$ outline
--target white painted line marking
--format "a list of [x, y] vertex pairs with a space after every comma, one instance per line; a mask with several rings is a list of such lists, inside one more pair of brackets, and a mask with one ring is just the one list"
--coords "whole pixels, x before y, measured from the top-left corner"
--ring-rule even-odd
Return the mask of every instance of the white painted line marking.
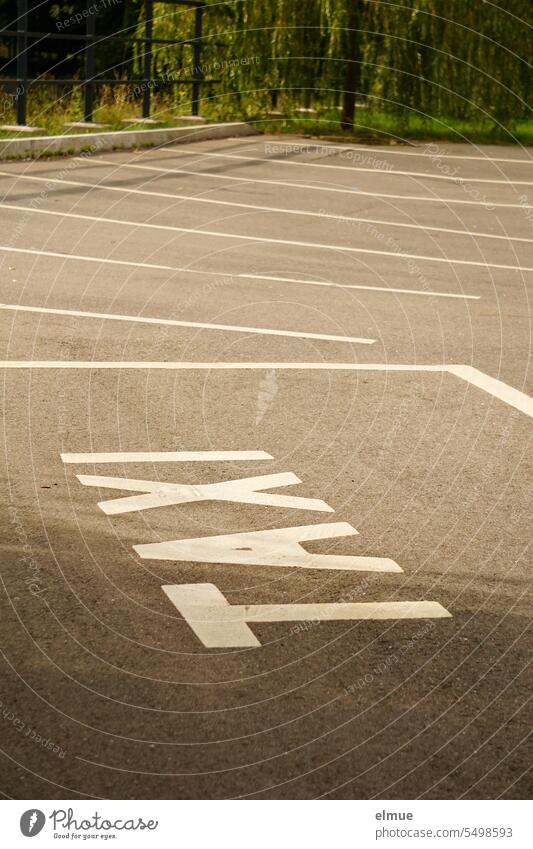
[[[397, 251], [384, 251], [380, 250], [315, 242], [309, 242], [298, 240], [288, 240], [241, 234], [234, 234], [203, 229], [178, 227], [171, 228], [177, 232], [190, 234], [198, 236], [205, 236], [249, 242], [280, 245], [294, 247], [369, 255], [376, 255], [390, 257], [397, 259], [411, 259], [455, 265], [462, 265], [510, 270], [533, 271], [533, 267], [529, 267], [492, 263], [484, 261], [475, 261], [452, 258], [413, 254]], [[83, 183], [68, 182], [68, 184], [80, 186], [90, 189], [100, 189], [139, 194], [147, 196], [166, 197], [173, 198], [171, 194], [158, 193], [131, 189], [120, 189], [113, 187], [97, 185], [93, 186]], [[67, 181], [57, 180], [48, 180], [47, 182], [67, 183]], [[28, 177], [24, 176], [23, 179], [39, 180], [42, 178]], [[9, 246], [1, 246], [0, 250], [9, 250]], [[103, 221], [109, 221], [113, 223], [112, 219], [99, 219]]]
[[129, 261], [119, 260], [115, 260], [104, 258], [81, 255], [72, 255], [51, 251], [22, 248], [18, 248], [10, 246], [0, 246], [0, 251], [41, 256], [64, 259], [72, 259], [81, 261], [94, 262], [101, 264], [108, 264], [138, 268], [147, 268], [159, 270], [176, 271], [180, 271], [170, 266]]
[[380, 363], [376, 364], [292, 362], [220, 362], [216, 363], [200, 362], [92, 361], [26, 361], [9, 360], [0, 362], [0, 368], [11, 369], [96, 369], [181, 370], [321, 370], [407, 372], [421, 371], [453, 374], [533, 418], [533, 399], [523, 392], [468, 365], [417, 365]]
[[[201, 179], [226, 180], [237, 182], [243, 185], [254, 183], [316, 191], [328, 192], [400, 200], [411, 200], [424, 202], [443, 203], [447, 206], [452, 205], [467, 205], [480, 206], [491, 210], [496, 207], [529, 209], [533, 206], [520, 203], [506, 203], [472, 200], [460, 198], [454, 199], [444, 199], [432, 196], [416, 196], [399, 194], [368, 192], [353, 188], [311, 185], [306, 182], [290, 182], [248, 177], [244, 178], [229, 175], [215, 174], [184, 169], [164, 169], [167, 174], [183, 174], [197, 177]], [[171, 152], [160, 149], [160, 153]], [[180, 149], [179, 153], [186, 153]], [[99, 161], [95, 158], [95, 164]]]
[[[167, 169], [165, 173], [185, 174], [201, 178], [224, 180], [228, 180], [242, 184], [248, 184], [253, 183], [323, 192], [346, 194], [353, 196], [363, 196], [367, 197], [438, 203], [448, 205], [467, 205], [480, 206], [491, 210], [495, 208], [507, 208], [532, 209], [533, 205], [518, 203], [507, 203], [472, 200], [464, 198], [447, 199], [431, 196], [416, 196], [400, 194], [368, 192], [353, 188], [343, 188], [339, 187], [310, 185], [306, 183], [279, 181], [268, 179], [234, 177], [229, 175], [211, 174], [181, 169]], [[42, 182], [49, 182], [49, 178], [23, 174], [16, 172], [0, 172], [0, 175], [9, 176], [15, 179], [24, 179]], [[84, 188], [95, 188], [92, 184], [81, 183]], [[159, 196], [167, 197], [163, 192]]]
[[153, 544], [142, 544], [132, 546], [142, 559], [150, 559], [253, 566], [274, 566], [292, 568], [380, 572], [404, 572], [392, 559], [367, 556], [351, 556], [332, 554], [311, 554], [301, 546], [300, 542], [358, 535], [357, 529], [345, 522], [319, 524], [186, 539], [171, 540]]
[[521, 391], [514, 388], [502, 381], [492, 377], [468, 365], [452, 365], [447, 367], [448, 372], [457, 376], [469, 383], [517, 409], [529, 416], [533, 417], [533, 399]]
[[312, 285], [358, 289], [391, 293], [434, 296], [448, 298], [454, 298], [475, 300], [479, 300], [481, 296], [461, 294], [443, 293], [428, 291], [395, 288], [346, 284], [341, 284], [326, 282], [309, 280], [309, 279], [300, 280], [296, 278], [291, 278], [269, 275], [247, 274], [238, 274], [237, 277], [271, 281], [277, 282], [300, 283], [304, 285]]
[[40, 361], [9, 360], [0, 362], [0, 368], [7, 368], [24, 369], [28, 368], [105, 369], [130, 369], [195, 370], [247, 370], [251, 369], [268, 370], [274, 369], [297, 370], [359, 370], [382, 371], [429, 371], [440, 372], [447, 371], [449, 367], [440, 365], [425, 365], [391, 364], [384, 363], [372, 364], [313, 362], [232, 362], [228, 361], [210, 362], [146, 361], [92, 361], [70, 360]]
[[[447, 228], [425, 225], [341, 215], [297, 209], [259, 205], [187, 195], [175, 194], [174, 198], [198, 203], [220, 205], [252, 210], [254, 211], [312, 217], [321, 219], [378, 225], [466, 236], [476, 238], [486, 238], [506, 241], [533, 242], [533, 238], [519, 237], [458, 229]], [[120, 167], [135, 168], [169, 174], [168, 169], [149, 166], [133, 165], [121, 163]], [[98, 160], [104, 164], [112, 166], [116, 164], [112, 161]], [[104, 184], [98, 183], [97, 188], [107, 188]], [[136, 191], [131, 188], [127, 191]]]
[[294, 473], [290, 472], [244, 478], [213, 483], [188, 485], [155, 481], [93, 475], [76, 475], [82, 485], [126, 491], [140, 492], [142, 495], [111, 499], [97, 503], [101, 510], [108, 515], [116, 515], [172, 505], [208, 501], [219, 501], [325, 512], [334, 512], [332, 508], [321, 499], [316, 499], [267, 493], [261, 491], [302, 483]]
[[112, 452], [68, 453], [62, 453], [61, 458], [64, 464], [92, 464], [148, 462], [152, 463], [167, 462], [218, 462], [256, 460], [272, 460], [273, 456], [263, 451], [206, 450], [200, 451]]
[[314, 147], [320, 149], [328, 149], [342, 151], [350, 150], [356, 152], [362, 151], [385, 155], [415, 156], [433, 159], [454, 159], [490, 162], [500, 162], [533, 165], [533, 157], [526, 159], [522, 159], [459, 154], [441, 153], [441, 148], [437, 151], [430, 151], [428, 147], [416, 146], [417, 150], [401, 150], [393, 146], [368, 147], [353, 145], [333, 145], [326, 143], [303, 142], [290, 140], [285, 143], [277, 141], [264, 141], [265, 145], [276, 146], [291, 146]]
[[[329, 282], [305, 280], [299, 280], [295, 278], [277, 277], [255, 274], [229, 274], [228, 276], [240, 279], [267, 280], [300, 284], [390, 293], [419, 295], [423, 296], [479, 300], [480, 296], [417, 290], [349, 284], [342, 284]], [[50, 256], [56, 258], [104, 263], [137, 267], [168, 270], [182, 273], [197, 274], [220, 277], [220, 272], [205, 271], [183, 267], [175, 267], [127, 261], [113, 260], [105, 258], [76, 255], [56, 252], [34, 250], [0, 246], [0, 250], [37, 255]], [[99, 223], [109, 223], [136, 228], [139, 227], [174, 231], [175, 227], [168, 225], [160, 225], [117, 219], [112, 219], [73, 213], [66, 213], [48, 210], [37, 210], [30, 207], [10, 205], [3, 207], [26, 212], [93, 221]]]
[[367, 338], [322, 334], [301, 331], [280, 330], [245, 326], [195, 322], [178, 320], [91, 312], [40, 307], [33, 307], [24, 305], [0, 304], [0, 310], [69, 316], [127, 322], [133, 322], [146, 324], [172, 326], [232, 332], [238, 332], [262, 335], [269, 335], [296, 338], [307, 338], [325, 341], [347, 342], [362, 344], [373, 344], [376, 340]]
[[[486, 178], [463, 177], [456, 175], [429, 174], [424, 172], [416, 172], [393, 169], [368, 168], [357, 166], [349, 166], [329, 165], [313, 162], [305, 162], [290, 160], [272, 159], [232, 154], [222, 154], [210, 152], [199, 151], [200, 155], [207, 156], [212, 156], [235, 160], [257, 162], [264, 164], [323, 169], [349, 171], [356, 174], [361, 173], [383, 174], [387, 176], [407, 176], [448, 181], [459, 185], [464, 184], [475, 183], [503, 184], [510, 187], [523, 185], [532, 187], [533, 181]], [[185, 151], [178, 151], [184, 154]]]
[[230, 605], [225, 597], [214, 584], [197, 584], [166, 585], [161, 588], [205, 647], [213, 648], [232, 648], [259, 647], [261, 644], [246, 623], [270, 622], [363, 620], [413, 619], [426, 618], [450, 618], [451, 614], [437, 602], [422, 601], [414, 602], [320, 603], [312, 604]]

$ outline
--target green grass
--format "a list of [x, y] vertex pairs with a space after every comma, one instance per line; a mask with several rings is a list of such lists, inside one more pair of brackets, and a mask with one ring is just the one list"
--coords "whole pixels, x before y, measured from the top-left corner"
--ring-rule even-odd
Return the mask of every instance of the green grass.
[[262, 120], [258, 115], [255, 119], [259, 128], [268, 133], [288, 133], [321, 138], [331, 141], [382, 144], [389, 144], [420, 140], [483, 144], [514, 144], [529, 145], [533, 144], [533, 120], [518, 120], [510, 127], [501, 127], [494, 123], [450, 118], [424, 118], [412, 114], [406, 117], [373, 112], [366, 108], [361, 108], [356, 111], [355, 124], [353, 130], [342, 130], [340, 126], [340, 112], [326, 112], [315, 117], [305, 118], [298, 116], [287, 116], [278, 120]]
[[[503, 127], [495, 123], [451, 118], [425, 118], [411, 112], [405, 112], [398, 115], [381, 113], [362, 106], [356, 110], [356, 123], [352, 130], [342, 130], [340, 126], [340, 110], [317, 107], [317, 115], [304, 117], [295, 112], [275, 120], [249, 108], [247, 115], [238, 114], [233, 103], [221, 102], [214, 98], [205, 100], [201, 113], [210, 121], [251, 120], [260, 131], [277, 134], [295, 134], [332, 141], [371, 144], [390, 144], [421, 140], [430, 141], [533, 145], [533, 120], [517, 120], [511, 126]], [[42, 86], [31, 90], [28, 98], [29, 108], [28, 121], [31, 125], [42, 127], [46, 136], [85, 131], [66, 129], [65, 123], [82, 120], [82, 89], [63, 93], [54, 86]], [[140, 115], [141, 103], [128, 97], [127, 87], [101, 87], [94, 111], [94, 121], [105, 124], [108, 130], [126, 129], [122, 119]], [[166, 127], [176, 126], [176, 114], [191, 111], [186, 90], [177, 101], [170, 93], [155, 93], [152, 98], [152, 115], [158, 120], [155, 126]], [[2, 123], [15, 122], [14, 109], [3, 111]], [[11, 137], [13, 132], [0, 131], [0, 138]]]
[[[80, 89], [62, 94], [56, 90], [53, 95], [49, 87], [44, 86], [30, 91], [28, 98], [28, 111], [27, 120], [29, 125], [42, 128], [43, 132], [35, 135], [60, 135], [86, 132], [85, 130], [67, 129], [64, 124], [82, 120], [83, 116], [82, 93]], [[138, 117], [141, 112], [141, 101], [136, 102], [126, 96], [126, 87], [102, 87], [94, 109], [93, 122], [106, 124], [106, 130], [134, 129], [135, 125], [124, 126], [123, 119]], [[152, 99], [152, 116], [158, 121], [153, 127], [167, 127], [176, 126], [175, 116], [180, 108], [166, 98], [155, 95]], [[16, 123], [14, 109], [4, 111], [1, 123]], [[13, 131], [0, 131], [0, 138], [14, 137]]]

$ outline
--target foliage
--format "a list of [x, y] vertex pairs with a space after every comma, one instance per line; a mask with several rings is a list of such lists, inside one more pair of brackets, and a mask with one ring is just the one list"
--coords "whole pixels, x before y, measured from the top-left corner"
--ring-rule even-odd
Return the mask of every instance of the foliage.
[[[444, 115], [456, 119], [472, 119], [508, 122], [528, 117], [532, 78], [530, 64], [533, 5], [530, 0], [508, 0], [503, 8], [488, 0], [320, 0], [239, 0], [223, 3], [210, 1], [204, 15], [204, 34], [202, 56], [206, 76], [221, 78], [222, 83], [213, 90], [226, 110], [259, 114], [271, 107], [270, 92], [279, 92], [277, 104], [283, 110], [314, 104], [330, 107], [338, 106], [347, 86], [347, 68], [352, 64], [359, 66], [355, 76], [358, 97], [382, 112], [405, 116], [414, 110], [420, 116]], [[159, 37], [186, 39], [192, 35], [192, 12], [157, 3], [155, 30]], [[190, 47], [184, 45], [180, 50], [162, 48], [157, 54], [158, 67], [174, 74], [186, 64], [191, 71]]]
[[[212, 82], [202, 86], [202, 113], [212, 119], [247, 117], [262, 121], [288, 116], [302, 118], [302, 109], [314, 108], [316, 121], [328, 120], [349, 128], [355, 104], [365, 108], [357, 112], [357, 125], [376, 128], [391, 122], [400, 134], [454, 126], [477, 127], [479, 133], [492, 132], [495, 140], [508, 137], [519, 128], [529, 127], [532, 77], [530, 64], [533, 3], [529, 0], [506, 0], [505, 7], [489, 0], [252, 0], [207, 0], [203, 15], [203, 33], [200, 64], [196, 65], [192, 43], [195, 9], [162, 1], [154, 4], [154, 38], [176, 40], [176, 44], [153, 44], [153, 75], [166, 81], [153, 89], [154, 108], [166, 120], [179, 111], [190, 112], [191, 80], [196, 76]], [[36, 74], [79, 76], [83, 70], [83, 44], [47, 40], [30, 53]], [[106, 0], [98, 5], [97, 33], [103, 36], [117, 32], [143, 39], [143, 0]], [[143, 45], [128, 39], [106, 43], [97, 50], [97, 71], [116, 77], [142, 77]], [[62, 19], [86, 7], [86, 0], [58, 0], [35, 4], [30, 18], [33, 29], [52, 31]], [[129, 110], [137, 114], [140, 106], [119, 86], [114, 89], [116, 119]], [[13, 0], [0, 0], [0, 24], [13, 27], [15, 7]], [[3, 40], [3, 75], [13, 77], [13, 41]], [[46, 96], [51, 100], [56, 88], [48, 85], [37, 99], [43, 109]], [[99, 89], [102, 110], [110, 110], [109, 93]], [[68, 28], [72, 34], [84, 32], [83, 23]]]

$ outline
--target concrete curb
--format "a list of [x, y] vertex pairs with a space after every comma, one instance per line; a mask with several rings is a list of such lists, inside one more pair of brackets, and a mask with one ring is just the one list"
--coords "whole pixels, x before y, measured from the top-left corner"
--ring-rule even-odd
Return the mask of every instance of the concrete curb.
[[0, 140], [0, 159], [7, 159], [24, 157], [29, 158], [54, 154], [68, 154], [84, 152], [95, 152], [153, 146], [168, 143], [186, 143], [204, 140], [253, 135], [260, 134], [253, 126], [244, 122], [202, 125], [170, 128], [130, 130], [50, 136], [14, 138]]

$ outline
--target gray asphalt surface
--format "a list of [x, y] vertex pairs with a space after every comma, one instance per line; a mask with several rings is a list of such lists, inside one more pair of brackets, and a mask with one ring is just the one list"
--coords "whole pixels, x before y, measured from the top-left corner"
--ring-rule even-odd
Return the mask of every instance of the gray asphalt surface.
[[[35, 307], [36, 311], [0, 309], [1, 359], [21, 366], [2, 369], [3, 471], [1, 672], [2, 792], [7, 798], [522, 798], [530, 795], [531, 451], [531, 317], [533, 168], [531, 150], [497, 146], [360, 148], [260, 136], [145, 151], [0, 164], [2, 190], [0, 249], [4, 305]], [[252, 624], [261, 647], [206, 649], [160, 588], [164, 584], [215, 583], [232, 605], [436, 600], [452, 615], [443, 619]], [[309, 552], [393, 558], [404, 572], [390, 574], [140, 559], [135, 544], [326, 522], [350, 522], [360, 534], [304, 544]], [[273, 492], [326, 500], [335, 513], [209, 501], [106, 516], [97, 502], [130, 493], [80, 485], [77, 473], [193, 484], [293, 471], [302, 483]], [[63, 464], [60, 453], [231, 450], [269, 452], [270, 461]], [[304, 368], [307, 363], [467, 365], [525, 394], [522, 409], [445, 371]], [[57, 362], [248, 363], [256, 368], [57, 368]], [[238, 327], [373, 339], [373, 344], [235, 331]], [[227, 329], [129, 321], [138, 316], [233, 328]], [[80, 313], [114, 314], [113, 321]]]

